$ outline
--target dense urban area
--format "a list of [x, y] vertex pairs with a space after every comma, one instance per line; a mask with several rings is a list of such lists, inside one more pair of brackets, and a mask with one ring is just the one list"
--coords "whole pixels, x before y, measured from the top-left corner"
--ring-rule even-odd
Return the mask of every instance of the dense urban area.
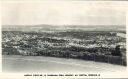
[[88, 60], [104, 62], [108, 63], [117, 64], [126, 65], [126, 38], [124, 37], [119, 36], [118, 34], [125, 34], [125, 32], [106, 31], [91, 31], [73, 30], [66, 30], [68, 31], [54, 32], [33, 32], [15, 31], [2, 31], [2, 54], [5, 55], [14, 55], [33, 56], [47, 56], [69, 58], [81, 59]]

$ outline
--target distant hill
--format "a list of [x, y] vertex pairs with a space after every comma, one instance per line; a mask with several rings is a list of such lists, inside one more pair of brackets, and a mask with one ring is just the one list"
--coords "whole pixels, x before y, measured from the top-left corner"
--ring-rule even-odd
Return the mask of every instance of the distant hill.
[[73, 30], [77, 30], [92, 31], [124, 31], [125, 33], [126, 29], [126, 26], [124, 25], [52, 25], [43, 24], [39, 25], [2, 25], [2, 31], [32, 31], [41, 32], [46, 31], [44, 32], [49, 31], [55, 31], [57, 32], [62, 31]]

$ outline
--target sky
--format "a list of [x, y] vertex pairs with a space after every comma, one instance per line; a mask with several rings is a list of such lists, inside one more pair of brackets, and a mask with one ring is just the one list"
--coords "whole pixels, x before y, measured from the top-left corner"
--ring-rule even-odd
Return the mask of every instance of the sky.
[[100, 2], [82, 1], [59, 1], [61, 2], [54, 1], [48, 2], [50, 1], [46, 1], [42, 2], [3, 2], [2, 5], [2, 25], [35, 25], [42, 24], [59, 25], [125, 25], [126, 21], [126, 16], [125, 12], [126, 10], [126, 6], [125, 2], [119, 2], [115, 3], [111, 2]]

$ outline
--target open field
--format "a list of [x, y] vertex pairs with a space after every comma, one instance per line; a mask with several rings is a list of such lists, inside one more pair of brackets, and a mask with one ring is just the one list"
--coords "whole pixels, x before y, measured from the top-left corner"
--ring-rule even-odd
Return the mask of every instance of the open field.
[[121, 71], [125, 71], [126, 69], [127, 68], [122, 66], [116, 65], [114, 65], [105, 63], [101, 63], [97, 62], [89, 61], [74, 59], [57, 58], [53, 57], [37, 56], [28, 56], [12, 55], [3, 55], [2, 64], [3, 73], [4, 72], [19, 72], [17, 73], [24, 72], [37, 72], [50, 73], [50, 72], [54, 73], [52, 72], [65, 73], [63, 72], [68, 73], [73, 72], [77, 73], [78, 71], [78, 73], [93, 72], [110, 72]]

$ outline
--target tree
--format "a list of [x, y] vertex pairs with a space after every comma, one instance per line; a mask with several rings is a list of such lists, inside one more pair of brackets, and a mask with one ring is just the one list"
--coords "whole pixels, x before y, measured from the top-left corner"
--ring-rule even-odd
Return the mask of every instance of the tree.
[[114, 52], [112, 52], [112, 55], [117, 56], [122, 56], [120, 49], [120, 45], [117, 45], [115, 48]]

